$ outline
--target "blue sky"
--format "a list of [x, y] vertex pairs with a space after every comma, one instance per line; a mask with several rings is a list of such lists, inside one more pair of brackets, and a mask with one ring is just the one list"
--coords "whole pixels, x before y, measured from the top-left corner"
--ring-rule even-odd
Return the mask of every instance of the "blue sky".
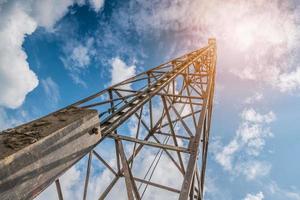
[[[121, 1], [90, 0], [36, 1], [0, 1], [0, 130], [41, 116], [105, 88], [111, 84], [153, 67], [178, 56], [206, 45], [208, 37], [216, 37], [218, 47], [217, 78], [214, 111], [208, 161], [207, 166], [206, 199], [246, 200], [277, 199], [300, 200], [300, 162], [298, 156], [300, 152], [300, 126], [298, 122], [300, 115], [300, 68], [299, 64], [300, 20], [300, 8], [297, 0], [277, 0], [247, 1], [229, 0], [225, 2], [218, 0], [209, 0], [145, 1], [141, 0]], [[79, 168], [73, 169], [73, 178], [81, 176]]]

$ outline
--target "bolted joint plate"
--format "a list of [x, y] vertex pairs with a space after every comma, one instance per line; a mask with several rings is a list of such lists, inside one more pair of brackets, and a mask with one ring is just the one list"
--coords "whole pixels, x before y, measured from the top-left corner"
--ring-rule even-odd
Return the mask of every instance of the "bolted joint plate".
[[32, 199], [57, 179], [61, 175], [75, 163], [88, 153], [101, 138], [98, 113], [96, 110], [82, 109], [80, 108], [70, 107], [51, 114], [29, 123], [17, 127], [13, 129], [9, 129], [0, 133], [0, 200], [11, 200]]

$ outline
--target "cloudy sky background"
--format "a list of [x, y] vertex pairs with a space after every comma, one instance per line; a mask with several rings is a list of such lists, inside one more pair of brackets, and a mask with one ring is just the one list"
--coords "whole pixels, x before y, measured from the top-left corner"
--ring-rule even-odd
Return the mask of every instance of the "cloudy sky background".
[[[129, 1], [79, 0], [52, 0], [37, 1], [0, 0], [0, 129], [4, 129], [41, 116], [124, 79], [178, 56], [206, 45], [208, 37], [216, 37], [218, 49], [217, 76], [214, 111], [207, 169], [206, 198], [212, 200], [217, 199], [236, 200], [287, 199], [300, 200], [300, 162], [297, 156], [300, 151], [300, 126], [298, 122], [300, 115], [300, 67], [299, 63], [300, 39], [300, 9], [298, 0], [246, 0], [242, 1], [234, 0], [223, 1], [219, 0], [191, 0], [159, 1], [133, 0]], [[78, 197], [74, 189], [80, 185], [73, 184], [83, 176], [80, 166], [69, 171], [62, 186], [70, 192], [65, 196], [69, 199]], [[56, 199], [56, 195], [50, 188], [44, 198], [51, 196]], [[100, 176], [108, 180], [110, 175], [104, 173]], [[99, 177], [94, 182], [96, 189]]]

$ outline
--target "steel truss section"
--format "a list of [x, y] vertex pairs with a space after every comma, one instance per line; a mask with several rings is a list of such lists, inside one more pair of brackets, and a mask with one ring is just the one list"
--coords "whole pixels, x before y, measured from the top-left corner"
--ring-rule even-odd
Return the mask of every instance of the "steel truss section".
[[[119, 198], [138, 199], [146, 198], [149, 188], [155, 188], [173, 193], [179, 200], [194, 199], [203, 199], [204, 193], [205, 172], [213, 103], [216, 67], [216, 43], [215, 39], [210, 39], [207, 46], [187, 54], [123, 81], [69, 106], [79, 108], [94, 109], [98, 110], [100, 121], [100, 130], [102, 137], [91, 149], [86, 156], [87, 163], [82, 196], [84, 200], [90, 198], [103, 199], [107, 198], [115, 187], [125, 187], [127, 194]], [[100, 162], [105, 170], [112, 174], [111, 182], [106, 185], [96, 197], [89, 196], [89, 185], [91, 178], [92, 168], [98, 168]], [[160, 180], [153, 178], [157, 172], [159, 164], [163, 157], [168, 160], [168, 165], [173, 166], [178, 174], [174, 178], [181, 183], [167, 185], [162, 176]], [[61, 186], [60, 177], [55, 181], [59, 200], [64, 199], [64, 192]], [[146, 166], [139, 164], [145, 159], [144, 155], [152, 155], [153, 160]], [[106, 141], [110, 141], [109, 150], [100, 146]], [[123, 184], [116, 185], [123, 179]], [[130, 129], [130, 124], [135, 127]], [[94, 166], [97, 159], [98, 165]], [[164, 166], [159, 169], [169, 168]], [[111, 153], [108, 157], [107, 152]]]

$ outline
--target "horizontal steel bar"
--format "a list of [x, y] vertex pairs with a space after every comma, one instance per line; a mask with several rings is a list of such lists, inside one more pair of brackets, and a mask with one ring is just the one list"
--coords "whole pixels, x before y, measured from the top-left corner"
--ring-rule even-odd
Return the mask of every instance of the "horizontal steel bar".
[[159, 187], [158, 188], [167, 190], [172, 192], [179, 193], [180, 193], [180, 190], [170, 187], [155, 183], [150, 181], [146, 181], [146, 180], [135, 177], [134, 176], [134, 180], [138, 181], [139, 182], [145, 183], [155, 187]]
[[[194, 73], [188, 73], [182, 72], [178, 74], [183, 75], [198, 76], [204, 77], [208, 76], [208, 74]], [[163, 71], [158, 71], [155, 70], [151, 72], [154, 73], [156, 73], [163, 74], [167, 72]]]
[[191, 102], [177, 101], [173, 101], [173, 103], [184, 104], [189, 104], [194, 105], [203, 106], [203, 104], [201, 103]]
[[[175, 135], [176, 137], [182, 139], [189, 140], [192, 138], [185, 136], [179, 135]], [[155, 132], [155, 134], [158, 134], [168, 136], [173, 136], [171, 134], [167, 133], [159, 132]]]
[[89, 108], [101, 105], [107, 104], [113, 102], [113, 101], [117, 101], [124, 100], [124, 99], [136, 96], [136, 94], [132, 94], [130, 95], [124, 96], [121, 98], [115, 98], [111, 100], [108, 100], [100, 102], [95, 103], [88, 105], [81, 106], [81, 108]]
[[[184, 95], [170, 94], [158, 92], [158, 93], [155, 94], [158, 95], [162, 96], [177, 97], [181, 98], [196, 99], [201, 99], [201, 100], [205, 98], [206, 97], [198, 96], [188, 96]], [[116, 90], [126, 92], [139, 93], [143, 93], [142, 91], [129, 89], [119, 88], [114, 88], [114, 90]]]
[[142, 140], [134, 138], [128, 136], [120, 135], [112, 133], [107, 136], [110, 137], [114, 139], [120, 140], [124, 140], [137, 143], [154, 147], [165, 149], [171, 150], [179, 152], [188, 153], [190, 153], [189, 149], [181, 147], [172, 146], [172, 145], [161, 144], [149, 141]]

